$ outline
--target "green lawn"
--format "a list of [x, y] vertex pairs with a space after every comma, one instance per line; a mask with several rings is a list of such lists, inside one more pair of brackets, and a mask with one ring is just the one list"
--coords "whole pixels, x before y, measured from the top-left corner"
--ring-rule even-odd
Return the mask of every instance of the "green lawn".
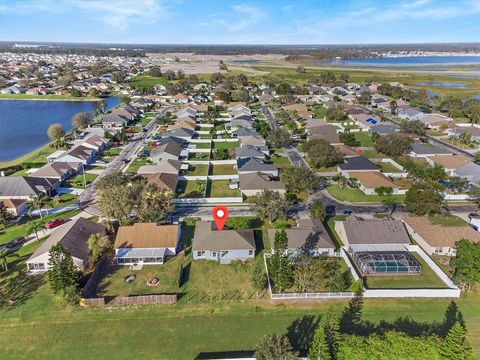
[[460, 218], [456, 216], [449, 214], [439, 214], [437, 215], [430, 215], [429, 218], [430, 223], [438, 225], [447, 226], [470, 226], [467, 222]]
[[[23, 236], [27, 235], [27, 222], [19, 222], [21, 223], [11, 225], [0, 231], [0, 244], [5, 243], [17, 237]], [[66, 219], [78, 214], [82, 210], [69, 210], [71, 211], [44, 216], [42, 222], [46, 223], [51, 220], [57, 218], [62, 218]]]
[[420, 275], [409, 275], [387, 276], [367, 276], [365, 279], [365, 287], [371, 289], [397, 289], [420, 288], [448, 288], [435, 273], [423, 260], [420, 256], [415, 253], [411, 253], [422, 267]]
[[222, 197], [239, 197], [241, 193], [239, 189], [237, 189], [233, 190], [229, 189], [229, 180], [215, 180], [211, 181], [208, 181], [207, 188], [207, 197], [213, 197], [211, 198]]
[[195, 147], [198, 149], [210, 149], [211, 145], [210, 143], [194, 143]]
[[238, 174], [238, 170], [234, 168], [234, 165], [224, 164], [218, 164], [216, 165], [212, 165], [212, 169], [210, 175], [234, 175]]
[[154, 77], [147, 75], [141, 75], [133, 78], [129, 80], [129, 84], [133, 87], [139, 86], [140, 87], [152, 87], [157, 84], [168, 85], [169, 83], [167, 80], [162, 77]]
[[198, 152], [198, 153], [189, 152], [188, 156], [188, 160], [203, 161], [208, 161], [210, 157], [210, 154], [208, 153], [202, 153]]
[[66, 187], [81, 188], [85, 188], [85, 181], [87, 186], [92, 182], [93, 182], [98, 175], [96, 174], [92, 174], [86, 173], [84, 174], [80, 174], [75, 177], [64, 182], [64, 186]]
[[179, 198], [203, 198], [204, 196], [205, 181], [195, 181], [179, 180], [176, 190]]
[[28, 172], [27, 174], [28, 169], [24, 169], [17, 171], [9, 175], [12, 176], [28, 176]]
[[380, 168], [382, 172], [387, 173], [401, 173], [402, 171], [398, 168], [392, 164], [387, 162], [376, 162], [376, 165]]
[[317, 106], [314, 107], [314, 118], [319, 119], [324, 119], [326, 114], [326, 108], [321, 105]]
[[[385, 196], [373, 195], [366, 195], [360, 190], [346, 187], [342, 189], [340, 185], [330, 185], [326, 188], [329, 194], [338, 200], [342, 201], [351, 202], [382, 202], [385, 198]], [[405, 195], [393, 195], [392, 197], [398, 201], [403, 202], [405, 198]]]
[[327, 231], [334, 243], [337, 250], [338, 249], [344, 245], [340, 238], [335, 229], [335, 221], [343, 221], [345, 220], [347, 216], [345, 215], [337, 215], [329, 217], [325, 223], [325, 227]]
[[288, 168], [292, 167], [292, 165], [287, 157], [277, 155], [276, 153], [275, 155], [271, 156], [270, 160], [280, 169], [283, 168]]
[[63, 207], [69, 205], [74, 204], [77, 202], [77, 198], [75, 195], [69, 194], [64, 194], [66, 193], [59, 195], [59, 203], [55, 203], [52, 198], [50, 198], [46, 201], [45, 206], [50, 208], [57, 207]]
[[186, 174], [186, 176], [207, 176], [208, 174], [209, 165], [199, 165], [189, 164], [189, 168]]
[[225, 130], [225, 122], [216, 121], [214, 126], [216, 130]]
[[[108, 275], [102, 279], [97, 290], [99, 296], [120, 296], [143, 295], [169, 293], [174, 293], [178, 292], [178, 284], [179, 272], [183, 257], [176, 255], [162, 265], [144, 265], [143, 269], [138, 271], [131, 271], [127, 265], [123, 266], [119, 265], [110, 267]], [[146, 281], [154, 277], [160, 280], [158, 285], [154, 287], [147, 286]], [[136, 276], [135, 280], [131, 283], [126, 283], [122, 278], [132, 274]]]
[[213, 142], [213, 148], [216, 149], [230, 149], [235, 148], [240, 146], [240, 142], [229, 142], [221, 141], [223, 142], [217, 141], [215, 142]]
[[109, 156], [116, 156], [120, 154], [122, 152], [123, 148], [119, 147], [114, 147], [109, 149], [105, 151], [104, 150], [104, 155]]
[[355, 132], [354, 135], [356, 140], [358, 140], [363, 147], [374, 147], [375, 144], [374, 143], [371, 137], [368, 133], [369, 132]]
[[152, 161], [147, 158], [135, 158], [129, 165], [127, 171], [128, 172], [137, 172], [139, 168], [145, 165], [152, 164]]
[[[205, 262], [194, 262], [187, 269], [188, 280], [181, 290], [184, 294], [178, 304], [166, 306], [136, 306], [117, 308], [94, 308], [66, 307], [52, 294], [45, 277], [26, 277], [24, 261], [39, 246], [39, 241], [21, 249], [18, 253], [9, 257], [10, 271], [0, 274], [0, 288], [8, 295], [0, 299], [0, 318], [0, 345], [3, 359], [33, 358], [38, 359], [64, 358], [77, 359], [99, 358], [104, 359], [122, 359], [139, 357], [165, 359], [193, 359], [201, 352], [252, 350], [262, 336], [275, 333], [282, 334], [292, 331], [301, 323], [307, 324], [316, 316], [321, 316], [331, 304], [339, 312], [347, 305], [347, 300], [327, 300], [309, 303], [271, 303], [265, 299], [257, 299], [254, 293], [252, 298], [247, 297], [250, 274], [241, 267]], [[420, 323], [441, 322], [451, 299], [365, 299], [361, 318], [377, 324], [381, 321], [392, 323], [400, 317], [409, 317]], [[477, 359], [480, 355], [480, 296], [474, 293], [460, 297], [456, 302], [465, 320], [469, 337]], [[13, 299], [14, 303], [8, 306], [2, 301], [7, 297]], [[221, 284], [231, 292], [224, 291], [213, 284]]]
[[377, 152], [378, 151], [372, 150], [363, 150], [361, 154], [361, 156], [368, 158], [377, 158], [384, 157]]

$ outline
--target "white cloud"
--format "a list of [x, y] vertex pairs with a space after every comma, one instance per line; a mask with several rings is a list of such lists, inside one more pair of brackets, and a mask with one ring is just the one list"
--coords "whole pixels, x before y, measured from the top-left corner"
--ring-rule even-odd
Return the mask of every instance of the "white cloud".
[[243, 30], [257, 23], [266, 17], [265, 13], [260, 9], [252, 6], [246, 5], [235, 5], [231, 7], [239, 16], [240, 14], [240, 18], [231, 20], [228, 29], [231, 31], [238, 31]]
[[112, 26], [118, 30], [123, 31], [127, 29], [130, 23], [135, 23], [152, 24], [156, 22], [167, 13], [166, 7], [162, 6], [157, 0], [138, 0], [134, 1], [112, 0], [71, 0], [71, 4], [86, 12], [90, 13], [92, 17], [96, 18]]

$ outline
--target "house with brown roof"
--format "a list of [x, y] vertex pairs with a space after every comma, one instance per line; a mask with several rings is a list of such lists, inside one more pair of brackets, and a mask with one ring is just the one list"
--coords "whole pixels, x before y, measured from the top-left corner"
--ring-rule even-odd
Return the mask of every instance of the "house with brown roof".
[[259, 172], [255, 172], [253, 173], [243, 173], [239, 175], [239, 179], [241, 191], [242, 195], [248, 196], [252, 196], [267, 190], [278, 192], [282, 194], [286, 193], [286, 188], [284, 184], [280, 181], [270, 174]]
[[57, 244], [61, 244], [71, 255], [75, 266], [78, 270], [83, 271], [89, 260], [90, 250], [88, 246], [88, 239], [92, 234], [97, 233], [104, 235], [107, 233], [102, 225], [80, 217], [56, 228], [46, 241], [42, 243], [38, 249], [30, 256], [26, 263], [29, 271], [36, 272], [43, 272], [49, 270], [49, 252], [52, 247]]
[[69, 162], [54, 162], [52, 163], [48, 163], [40, 168], [30, 175], [32, 177], [49, 178], [53, 178], [58, 180], [61, 182], [76, 174], [81, 171], [81, 164], [78, 162], [71, 163]]
[[283, 109], [289, 111], [296, 111], [297, 115], [302, 116], [312, 117], [314, 113], [308, 110], [307, 106], [305, 104], [301, 103], [294, 103], [296, 104], [292, 104], [284, 105], [282, 107]]
[[354, 171], [344, 173], [346, 178], [355, 179], [358, 181], [360, 190], [367, 195], [376, 195], [375, 189], [380, 188], [390, 188], [393, 190], [393, 194], [399, 195], [400, 194], [405, 194], [407, 190], [402, 189], [387, 177], [383, 173], [375, 171], [370, 171], [364, 172], [360, 171], [356, 172]]
[[192, 241], [193, 260], [213, 260], [223, 264], [228, 264], [236, 260], [246, 261], [254, 258], [256, 247], [253, 229], [231, 230], [225, 229], [219, 232], [214, 222], [208, 221], [198, 221], [196, 224], [194, 237]]
[[174, 124], [168, 126], [169, 131], [182, 128], [186, 129], [195, 130], [196, 126], [197, 126], [196, 121], [196, 120], [189, 117], [181, 117], [183, 118], [178, 118]]
[[[333, 256], [335, 249], [335, 245], [332, 240], [321, 221], [313, 219], [297, 219], [297, 226], [295, 227], [285, 229], [288, 239], [288, 244], [286, 252], [291, 255], [307, 254], [311, 256], [317, 256], [321, 255], [326, 256]], [[269, 229], [268, 234], [272, 249], [274, 249], [274, 242], [276, 229]]]
[[437, 255], [456, 256], [456, 243], [461, 240], [465, 239], [475, 243], [480, 243], [480, 233], [474, 230], [466, 224], [463, 226], [448, 226], [432, 223], [427, 216], [416, 216], [404, 215], [402, 219], [410, 235], [427, 254], [432, 255]]
[[450, 154], [452, 155], [441, 155], [424, 158], [431, 166], [439, 165], [444, 167], [445, 171], [451, 175], [453, 175], [453, 171], [466, 165], [472, 162], [464, 156], [460, 155]]
[[118, 230], [114, 244], [115, 254], [114, 260], [119, 264], [124, 265], [140, 264], [144, 265], [153, 264], [163, 264], [167, 256], [173, 256], [177, 253], [178, 243], [181, 233], [181, 227], [178, 225], [158, 225], [155, 223], [135, 223], [134, 225], [128, 226], [120, 226]]
[[174, 160], [168, 159], [170, 160], [160, 161], [158, 163], [151, 165], [145, 165], [139, 168], [137, 172], [139, 174], [158, 174], [163, 173], [174, 174], [178, 174], [182, 166], [182, 162], [178, 160]]
[[177, 187], [179, 175], [178, 174], [166, 173], [156, 173], [152, 174], [145, 174], [141, 175], [147, 182], [148, 184], [152, 184], [158, 187], [163, 190], [168, 190], [174, 193]]

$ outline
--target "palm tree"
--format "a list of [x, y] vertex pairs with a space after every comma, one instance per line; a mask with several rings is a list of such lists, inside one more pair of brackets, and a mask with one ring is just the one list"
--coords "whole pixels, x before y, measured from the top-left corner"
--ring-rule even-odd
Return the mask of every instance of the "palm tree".
[[344, 189], [348, 184], [348, 179], [342, 175], [339, 175], [337, 181], [341, 188], [342, 189]]
[[40, 214], [40, 218], [43, 219], [42, 209], [41, 211], [41, 209], [44, 204], [45, 200], [45, 195], [44, 193], [40, 193], [36, 196], [31, 195], [28, 201], [29, 207], [32, 208], [39, 210]]
[[359, 188], [360, 183], [359, 182], [357, 178], [352, 178], [354, 177], [347, 179], [347, 183], [350, 187], [355, 188]]
[[43, 222], [39, 220], [31, 220], [27, 225], [27, 236], [33, 233], [35, 233], [36, 239], [39, 240], [38, 233], [38, 231], [42, 229], [43, 227]]

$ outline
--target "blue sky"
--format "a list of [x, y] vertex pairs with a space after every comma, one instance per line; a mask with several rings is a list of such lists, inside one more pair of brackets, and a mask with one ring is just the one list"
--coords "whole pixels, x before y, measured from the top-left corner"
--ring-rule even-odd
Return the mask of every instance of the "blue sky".
[[196, 0], [0, 0], [0, 40], [119, 43], [188, 44], [341, 44], [386, 43], [457, 42], [480, 42], [480, 0], [351, 0], [290, 0], [266, 1]]

